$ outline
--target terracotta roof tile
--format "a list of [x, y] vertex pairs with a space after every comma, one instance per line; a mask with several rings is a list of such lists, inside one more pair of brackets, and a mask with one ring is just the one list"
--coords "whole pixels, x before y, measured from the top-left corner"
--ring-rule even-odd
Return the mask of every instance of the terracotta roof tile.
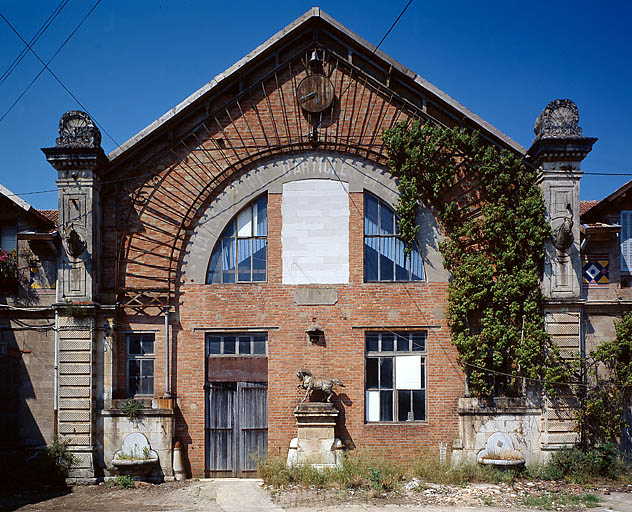
[[58, 210], [54, 209], [46, 209], [42, 210], [38, 210], [40, 214], [41, 214], [51, 222], [56, 225], [57, 225], [58, 217]]
[[590, 200], [588, 201], [580, 201], [580, 216], [584, 214], [599, 202], [600, 201], [594, 200]]

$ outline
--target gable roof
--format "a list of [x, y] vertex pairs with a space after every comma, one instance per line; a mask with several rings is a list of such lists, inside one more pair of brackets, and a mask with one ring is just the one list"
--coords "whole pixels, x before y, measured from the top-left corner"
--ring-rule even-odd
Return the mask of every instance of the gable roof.
[[594, 201], [594, 203], [587, 211], [580, 211], [580, 215], [582, 216], [582, 222], [584, 222], [584, 216], [586, 217], [586, 221], [592, 220], [604, 210], [608, 208], [612, 203], [621, 198], [632, 189], [632, 180], [630, 180], [605, 198], [599, 201]]
[[278, 32], [243, 58], [196, 91], [183, 101], [111, 152], [108, 157], [111, 163], [124, 159], [126, 155], [138, 147], [143, 140], [159, 132], [164, 125], [200, 104], [217, 89], [219, 85], [237, 76], [244, 67], [254, 61], [261, 60], [282, 42], [305, 30], [315, 22], [349, 39], [356, 45], [361, 47], [375, 59], [380, 61], [387, 68], [394, 69], [411, 80], [418, 89], [428, 96], [451, 107], [461, 118], [468, 119], [473, 126], [483, 134], [522, 155], [526, 154], [525, 148], [465, 107], [435, 86], [414, 72], [408, 69], [341, 24], [317, 7], [313, 8]]
[[44, 222], [45, 224], [49, 224], [56, 225], [48, 217], [44, 215], [38, 210], [34, 208], [26, 201], [1, 184], [0, 185], [0, 196], [2, 196], [13, 203], [16, 207], [28, 214], [33, 215], [38, 218], [39, 222]]

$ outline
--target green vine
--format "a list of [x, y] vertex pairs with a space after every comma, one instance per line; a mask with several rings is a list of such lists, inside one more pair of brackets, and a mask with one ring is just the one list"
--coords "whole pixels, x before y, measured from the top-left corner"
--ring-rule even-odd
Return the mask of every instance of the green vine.
[[632, 395], [632, 313], [627, 313], [620, 322], [615, 324], [616, 338], [599, 345], [585, 360], [588, 386], [579, 391], [580, 407], [576, 409], [576, 415], [583, 445], [590, 448], [608, 443], [616, 443], [625, 425], [625, 407]]
[[398, 179], [400, 198], [398, 206], [400, 236], [409, 247], [417, 234], [416, 213], [420, 202], [433, 209], [447, 236], [440, 246], [446, 268], [451, 274], [448, 295], [448, 318], [453, 341], [457, 348], [460, 362], [467, 376], [470, 393], [479, 396], [518, 393], [521, 377], [543, 380], [546, 390], [553, 391], [553, 383], [569, 378], [567, 370], [544, 328], [541, 296], [539, 287], [545, 240], [551, 235], [546, 221], [544, 203], [538, 186], [536, 170], [508, 152], [501, 153], [493, 146], [481, 143], [478, 133], [455, 129], [448, 129], [417, 121], [400, 123], [383, 133], [391, 171]]

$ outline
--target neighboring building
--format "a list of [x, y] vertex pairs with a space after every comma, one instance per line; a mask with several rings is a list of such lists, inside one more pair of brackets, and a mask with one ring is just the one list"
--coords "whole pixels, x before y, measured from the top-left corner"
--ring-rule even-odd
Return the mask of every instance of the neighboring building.
[[0, 335], [0, 429], [0, 451], [28, 450], [43, 447], [51, 441], [55, 430], [55, 400], [54, 385], [55, 345], [54, 310], [57, 262], [56, 210], [38, 211], [0, 184], [0, 260]]
[[[601, 201], [582, 202], [581, 228], [582, 232], [582, 277], [583, 297], [585, 351], [587, 355], [600, 344], [615, 338], [615, 324], [626, 313], [632, 310], [632, 180]], [[622, 438], [622, 446], [628, 453], [632, 453], [632, 428], [627, 428]], [[632, 409], [628, 409], [627, 424], [632, 426]]]
[[[467, 458], [482, 448], [492, 428], [506, 428], [513, 435], [525, 426], [529, 461], [542, 459], [547, 451], [575, 442], [574, 426], [549, 403], [508, 404], [499, 423], [488, 423], [500, 414], [463, 397], [466, 387], [446, 321], [447, 274], [438, 247], [443, 235], [430, 209], [419, 207], [417, 248], [406, 258], [395, 229], [396, 182], [389, 173], [381, 132], [400, 120], [415, 119], [478, 130], [484, 141], [523, 157], [527, 150], [315, 7], [106, 157], [100, 146], [100, 134], [86, 113], [71, 111], [62, 116], [56, 147], [42, 149], [58, 174], [61, 239], [58, 292], [60, 376], [58, 432], [71, 442], [78, 461], [73, 476], [87, 478], [110, 473], [112, 458], [127, 432], [143, 431], [160, 457], [159, 478], [172, 476], [171, 451], [174, 436], [184, 444], [191, 475], [247, 475], [255, 469], [253, 455], [285, 456], [296, 431], [293, 410], [303, 396], [296, 389], [296, 372], [303, 368], [344, 381], [335, 404], [340, 411], [336, 435], [350, 448], [387, 452], [392, 458], [406, 460], [420, 451], [452, 446]], [[551, 103], [538, 119], [534, 144], [527, 156], [542, 170], [542, 184], [552, 228], [568, 230], [565, 244], [548, 244], [544, 283], [548, 330], [571, 352], [582, 348], [579, 237], [579, 165], [596, 140], [581, 136], [575, 104], [566, 100]], [[147, 404], [141, 422], [127, 421], [120, 405], [129, 396]]]

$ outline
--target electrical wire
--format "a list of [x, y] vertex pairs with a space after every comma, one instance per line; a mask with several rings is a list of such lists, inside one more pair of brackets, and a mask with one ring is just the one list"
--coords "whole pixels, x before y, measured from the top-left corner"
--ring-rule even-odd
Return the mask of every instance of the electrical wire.
[[45, 63], [28, 43], [24, 39], [4, 15], [0, 11], [0, 16], [33, 54], [44, 66], [24, 90], [16, 99], [6, 112], [0, 118], [0, 123], [2, 122], [41, 75], [46, 70], [50, 73], [61, 86], [94, 121], [105, 134], [118, 146], [120, 145], [98, 121], [89, 112], [86, 108], [53, 71], [48, 66], [70, 40], [82, 25], [101, 2], [103, 0], [97, 0], [96, 2], [80, 22], [60, 46], [50, 59]]
[[[63, 0], [56, 8], [33, 36], [29, 42], [29, 46], [34, 46], [41, 36], [45, 33], [57, 16], [58, 16], [69, 1], [70, 0]], [[28, 48], [23, 48], [10, 65], [0, 77], [0, 86], [7, 79], [20, 63], [28, 52]]]

